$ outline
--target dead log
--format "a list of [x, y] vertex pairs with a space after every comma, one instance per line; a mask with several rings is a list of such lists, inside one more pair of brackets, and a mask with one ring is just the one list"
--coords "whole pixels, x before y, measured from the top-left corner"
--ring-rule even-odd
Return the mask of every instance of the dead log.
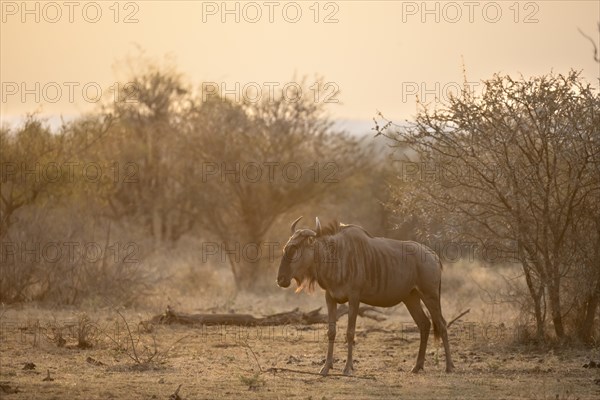
[[[227, 325], [250, 326], [275, 326], [291, 324], [296, 324], [309, 325], [314, 324], [327, 323], [328, 318], [326, 314], [322, 313], [320, 308], [307, 312], [302, 312], [297, 308], [292, 311], [274, 314], [263, 317], [255, 317], [249, 314], [192, 314], [177, 312], [168, 305], [164, 313], [152, 317], [149, 322], [153, 324], [171, 324], [194, 325]], [[373, 307], [359, 307], [359, 315], [364, 317], [374, 319], [378, 321], [385, 320], [385, 316], [375, 315], [371, 313], [381, 313]], [[347, 305], [341, 305], [337, 311], [337, 319], [348, 313], [348, 309]]]

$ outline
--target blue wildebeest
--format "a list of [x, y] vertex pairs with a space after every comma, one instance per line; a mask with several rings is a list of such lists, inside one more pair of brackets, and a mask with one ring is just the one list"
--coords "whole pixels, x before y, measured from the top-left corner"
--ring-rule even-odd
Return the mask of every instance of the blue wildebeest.
[[435, 337], [442, 337], [446, 358], [446, 371], [451, 372], [454, 367], [451, 357], [445, 321], [442, 315], [440, 301], [442, 264], [436, 254], [429, 248], [419, 243], [371, 236], [367, 231], [357, 225], [346, 225], [335, 222], [323, 229], [317, 217], [315, 231], [308, 229], [294, 229], [302, 216], [291, 224], [292, 235], [283, 249], [283, 255], [278, 272], [277, 283], [280, 287], [288, 288], [293, 278], [299, 287], [314, 287], [315, 283], [324, 289], [328, 313], [328, 349], [325, 363], [320, 372], [326, 376], [333, 364], [333, 350], [336, 333], [336, 317], [337, 305], [347, 302], [349, 307], [347, 333], [348, 354], [344, 371], [345, 376], [353, 372], [352, 354], [356, 320], [360, 303], [381, 307], [392, 307], [403, 301], [420, 331], [420, 345], [416, 363], [412, 371], [416, 373], [423, 368], [426, 349], [431, 324], [421, 305], [421, 300], [428, 309], [432, 319]]

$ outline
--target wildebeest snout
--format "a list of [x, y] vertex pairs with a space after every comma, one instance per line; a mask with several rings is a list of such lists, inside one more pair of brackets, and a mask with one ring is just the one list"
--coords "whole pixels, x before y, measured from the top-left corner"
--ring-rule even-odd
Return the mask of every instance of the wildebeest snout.
[[278, 276], [277, 281], [278, 286], [284, 288], [290, 287], [291, 281], [290, 279], [283, 276]]

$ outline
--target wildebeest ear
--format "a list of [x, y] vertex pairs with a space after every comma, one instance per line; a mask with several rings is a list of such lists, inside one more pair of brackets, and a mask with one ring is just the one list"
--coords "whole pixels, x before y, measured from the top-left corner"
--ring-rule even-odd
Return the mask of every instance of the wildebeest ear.
[[320, 221], [318, 217], [316, 217], [316, 232], [317, 236], [321, 236], [321, 225]]

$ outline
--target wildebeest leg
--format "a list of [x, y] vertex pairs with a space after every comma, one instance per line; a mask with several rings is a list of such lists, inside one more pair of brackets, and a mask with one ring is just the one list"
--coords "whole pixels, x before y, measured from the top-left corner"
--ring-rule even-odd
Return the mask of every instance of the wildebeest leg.
[[426, 349], [430, 330], [431, 324], [421, 305], [419, 293], [414, 289], [404, 301], [404, 303], [415, 322], [420, 332], [420, 343], [418, 355], [415, 367], [413, 368], [411, 372], [416, 373], [423, 369], [424, 365]]
[[348, 322], [346, 338], [347, 338], [348, 351], [346, 363], [343, 373], [346, 375], [351, 375], [353, 370], [353, 359], [352, 357], [354, 341], [356, 321], [360, 302], [358, 298], [354, 299], [349, 299], [348, 306]]
[[449, 346], [449, 342], [447, 333], [446, 322], [442, 316], [440, 300], [438, 296], [423, 296], [423, 301], [429, 311], [432, 318], [434, 325], [434, 330], [438, 329], [437, 330], [442, 339], [444, 347], [446, 358], [446, 372], [452, 372], [454, 369], [454, 365], [452, 360]]
[[327, 333], [328, 337], [328, 346], [327, 355], [326, 359], [325, 364], [319, 372], [324, 376], [328, 375], [329, 370], [333, 365], [333, 352], [336, 333], [337, 309], [337, 303], [330, 295], [328, 291], [325, 295], [328, 313], [328, 329]]

